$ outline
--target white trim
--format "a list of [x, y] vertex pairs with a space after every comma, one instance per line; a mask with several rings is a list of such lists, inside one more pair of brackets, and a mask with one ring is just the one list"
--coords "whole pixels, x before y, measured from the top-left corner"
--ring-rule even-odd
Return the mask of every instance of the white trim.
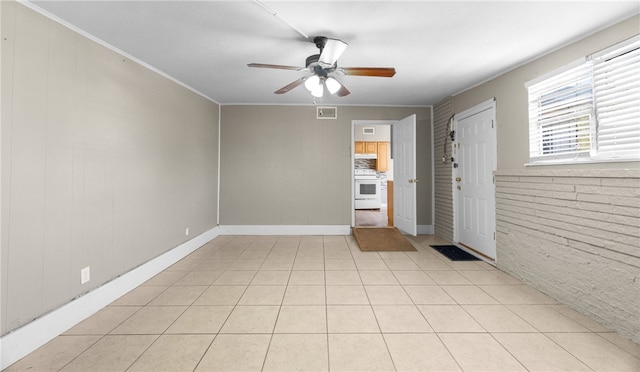
[[28, 0], [15, 0], [20, 4], [67, 28], [96, 43], [120, 55], [169, 80], [216, 104], [221, 105], [216, 100], [182, 82], [168, 74], [131, 55], [121, 50], [101, 39], [75, 26], [53, 14], [39, 7]]
[[[435, 147], [434, 126], [435, 128], [434, 107], [432, 106], [430, 107], [431, 121], [430, 129], [431, 145], [431, 207], [431, 218], [433, 230], [434, 231], [428, 234], [435, 234], [435, 187]], [[420, 226], [418, 226], [418, 231], [420, 235]]]
[[351, 226], [355, 228], [355, 158], [355, 151], [354, 147], [355, 141], [355, 126], [366, 126], [387, 125], [390, 127], [398, 120], [371, 120], [355, 119], [351, 121], [351, 128], [350, 151], [350, 159], [351, 163], [350, 167], [351, 177], [351, 185], [350, 189], [351, 197]]
[[220, 183], [221, 175], [221, 116], [222, 106], [218, 105], [218, 131], [217, 136], [218, 134], [217, 149], [217, 184], [216, 207], [216, 225], [220, 225], [220, 195], [221, 181]]
[[510, 72], [520, 68], [554, 53], [566, 47], [574, 44], [582, 40], [584, 40], [606, 29], [622, 22], [637, 15], [635, 14], [626, 15], [616, 19], [609, 23], [602, 25], [602, 27], [596, 28], [585, 34], [580, 35], [576, 38], [571, 39], [541, 54], [536, 55], [517, 64], [506, 70], [502, 71], [460, 91], [450, 95], [450, 97], [455, 97], [461, 94], [498, 78]]
[[[495, 162], [496, 169], [497, 169], [497, 143], [497, 109], [496, 98], [492, 96], [492, 98], [454, 115], [453, 129], [457, 130], [459, 121], [488, 110], [493, 110], [493, 115], [494, 129], [493, 133], [496, 147], [494, 150]], [[456, 177], [459, 176], [459, 168], [453, 168], [451, 176], [452, 198], [453, 236], [452, 236], [454, 244], [459, 243], [459, 235], [458, 226], [459, 224], [457, 212], [459, 203], [459, 195], [456, 191]], [[495, 209], [495, 182], [493, 185], [494, 202], [493, 207], [494, 209], [493, 230], [497, 232], [497, 225]], [[460, 163], [461, 159], [458, 159], [458, 154], [454, 153], [456, 145], [458, 142], [458, 138], [456, 135], [456, 141], [453, 141], [452, 146], [452, 154], [451, 156], [456, 158], [456, 162]], [[493, 259], [497, 260], [497, 240], [493, 241], [496, 257]], [[496, 170], [492, 170], [492, 175]]]
[[583, 64], [587, 61], [586, 57], [582, 57], [580, 58], [546, 73], [543, 74], [529, 81], [525, 82], [524, 86], [527, 90], [532, 86], [541, 82], [571, 69], [579, 66]]
[[220, 235], [351, 235], [351, 226], [347, 225], [220, 225]]
[[459, 121], [487, 110], [491, 109], [495, 109], [495, 105], [496, 99], [494, 97], [474, 106], [455, 115], [455, 121]]
[[[337, 120], [338, 113], [337, 106], [316, 106], [316, 119], [323, 120]], [[334, 112], [335, 116], [325, 116], [321, 115], [322, 109], [332, 110], [336, 110]]]
[[631, 37], [617, 43], [601, 50], [590, 55], [585, 59], [590, 60], [594, 60], [600, 58], [605, 55], [612, 52], [616, 51], [616, 50], [624, 48], [630, 44], [637, 43], [640, 39], [640, 35], [635, 35]]
[[[221, 105], [226, 106], [312, 106], [310, 107], [316, 106], [316, 104], [300, 103], [286, 103], [272, 102], [268, 103], [262, 102], [230, 102], [228, 103], [220, 103]], [[371, 107], [386, 108], [384, 107], [393, 108], [427, 108], [431, 105], [412, 105], [390, 104], [355, 104], [351, 103], [347, 104], [335, 103], [331, 104], [337, 107]]]
[[205, 232], [111, 281], [94, 290], [7, 334], [0, 338], [0, 369], [4, 369], [64, 332], [154, 276], [165, 269], [199, 248], [219, 235], [219, 228], [215, 227]]
[[351, 220], [350, 225], [355, 228], [355, 123], [352, 119], [350, 129], [350, 143], [349, 147], [350, 151], [350, 188]]
[[582, 157], [583, 158], [559, 159], [554, 159], [538, 160], [523, 164], [526, 167], [545, 166], [568, 165], [585, 164], [608, 163], [626, 163], [633, 162], [637, 163], [639, 159], [597, 159]]

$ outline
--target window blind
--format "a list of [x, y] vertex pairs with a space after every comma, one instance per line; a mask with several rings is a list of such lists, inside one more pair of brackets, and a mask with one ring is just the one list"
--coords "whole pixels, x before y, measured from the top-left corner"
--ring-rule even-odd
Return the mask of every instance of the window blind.
[[569, 155], [579, 156], [584, 153], [588, 154], [591, 149], [591, 128], [593, 124], [593, 94], [592, 63], [584, 63], [528, 87], [529, 97], [530, 156], [532, 160], [559, 157], [565, 158]]
[[640, 159], [640, 36], [637, 36], [592, 56], [593, 65], [594, 83], [595, 114], [597, 119], [597, 150], [593, 158], [600, 159]]
[[559, 72], [555, 71], [526, 84], [529, 94], [530, 160], [542, 163], [558, 161], [591, 160], [599, 161], [640, 160], [640, 34], [588, 57], [583, 61], [577, 61]]

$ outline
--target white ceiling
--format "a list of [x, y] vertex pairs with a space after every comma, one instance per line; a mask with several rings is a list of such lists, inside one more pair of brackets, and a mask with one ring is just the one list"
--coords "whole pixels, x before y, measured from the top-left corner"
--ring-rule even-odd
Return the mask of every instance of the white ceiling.
[[250, 62], [304, 66], [306, 57], [319, 51], [314, 44], [302, 36], [294, 27], [311, 38], [318, 35], [341, 39], [350, 45], [337, 62], [341, 67], [395, 67], [398, 73], [392, 78], [346, 76], [338, 78], [352, 93], [347, 97], [326, 96], [317, 103], [339, 105], [433, 105], [450, 96], [569, 43], [640, 12], [640, 1], [409, 1], [263, 1], [264, 5], [276, 12], [276, 17], [256, 1], [23, 1], [27, 6], [36, 7], [170, 76], [220, 104], [311, 104], [314, 98], [301, 86], [283, 95], [277, 95], [272, 92], [309, 73], [287, 70], [248, 68]]

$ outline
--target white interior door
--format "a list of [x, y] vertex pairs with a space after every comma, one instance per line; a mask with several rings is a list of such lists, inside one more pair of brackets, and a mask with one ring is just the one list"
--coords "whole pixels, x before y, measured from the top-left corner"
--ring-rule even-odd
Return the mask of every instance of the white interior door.
[[394, 209], [394, 226], [406, 233], [412, 235], [417, 235], [416, 204], [416, 165], [415, 161], [416, 155], [416, 116], [412, 115], [393, 124], [392, 140], [394, 165], [394, 193], [393, 197]]
[[495, 187], [492, 174], [496, 170], [497, 162], [496, 132], [495, 123], [495, 107], [492, 100], [490, 104], [468, 110], [466, 115], [456, 115], [455, 132], [457, 145], [455, 161], [459, 165], [454, 174], [454, 192], [456, 196], [456, 222], [457, 242], [495, 260], [496, 255], [495, 232]]

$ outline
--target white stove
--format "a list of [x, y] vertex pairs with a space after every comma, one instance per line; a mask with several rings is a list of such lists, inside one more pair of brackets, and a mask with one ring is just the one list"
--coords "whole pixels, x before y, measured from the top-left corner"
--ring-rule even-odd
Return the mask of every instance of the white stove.
[[355, 169], [354, 172], [355, 179], [374, 179], [379, 178], [376, 171], [373, 169]]
[[374, 169], [354, 169], [355, 187], [355, 209], [381, 209], [381, 200], [380, 191], [381, 181]]

